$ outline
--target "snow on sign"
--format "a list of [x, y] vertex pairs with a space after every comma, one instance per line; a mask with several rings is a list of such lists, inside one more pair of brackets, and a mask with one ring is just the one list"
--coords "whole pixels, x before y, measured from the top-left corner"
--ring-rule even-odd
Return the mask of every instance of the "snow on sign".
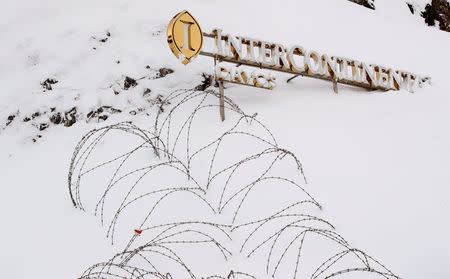
[[[172, 51], [185, 65], [194, 59], [198, 54], [215, 58], [215, 74], [217, 80], [240, 84], [254, 86], [268, 89], [272, 89], [276, 86], [275, 77], [271, 74], [266, 74], [242, 68], [241, 65], [274, 71], [282, 72], [295, 75], [287, 81], [296, 77], [302, 76], [331, 81], [335, 92], [337, 93], [337, 83], [361, 87], [371, 90], [397, 90], [404, 89], [414, 93], [414, 88], [421, 87], [426, 83], [430, 84], [432, 79], [428, 76], [424, 76], [400, 70], [396, 70], [385, 66], [367, 63], [344, 57], [330, 56], [306, 48], [300, 45], [295, 45], [289, 48], [281, 44], [223, 33], [221, 29], [214, 29], [212, 33], [203, 33], [198, 23], [188, 11], [183, 11], [175, 16], [171, 21], [167, 31], [167, 40]], [[215, 42], [216, 53], [201, 51], [203, 44], [204, 37], [213, 38]], [[226, 66], [226, 63], [238, 64], [237, 67]]]

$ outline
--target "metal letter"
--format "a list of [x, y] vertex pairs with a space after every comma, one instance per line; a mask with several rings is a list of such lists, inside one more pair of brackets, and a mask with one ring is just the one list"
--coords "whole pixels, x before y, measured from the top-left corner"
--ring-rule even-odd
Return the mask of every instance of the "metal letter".
[[304, 63], [302, 63], [300, 64], [295, 61], [294, 57], [297, 52], [299, 55], [300, 56], [304, 56], [305, 51], [303, 47], [298, 45], [295, 45], [289, 50], [288, 59], [290, 63], [292, 66], [291, 70], [295, 72], [304, 72], [305, 70]]

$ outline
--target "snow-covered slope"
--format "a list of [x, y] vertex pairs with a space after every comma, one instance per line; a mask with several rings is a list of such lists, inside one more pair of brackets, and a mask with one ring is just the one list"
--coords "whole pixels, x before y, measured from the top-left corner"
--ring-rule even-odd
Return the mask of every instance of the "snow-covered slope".
[[[86, 213], [74, 208], [68, 192], [67, 175], [74, 148], [83, 135], [92, 129], [130, 120], [139, 128], [151, 130], [160, 107], [169, 109], [177, 102], [167, 103], [164, 98], [179, 89], [191, 89], [202, 83], [202, 72], [212, 74], [212, 60], [202, 56], [185, 67], [174, 58], [166, 44], [165, 29], [172, 16], [187, 8], [207, 32], [218, 26], [228, 32], [291, 45], [298, 44], [332, 55], [339, 55], [432, 76], [433, 86], [419, 89], [413, 94], [406, 92], [373, 92], [342, 86], [337, 96], [329, 83], [303, 78], [298, 78], [271, 91], [228, 85], [225, 94], [247, 114], [258, 113], [257, 118], [275, 135], [278, 145], [296, 154], [301, 161], [308, 183], [301, 185], [323, 206], [318, 215], [331, 223], [347, 241], [377, 259], [402, 278], [448, 278], [450, 274], [446, 267], [450, 257], [448, 187], [450, 183], [450, 88], [446, 65], [450, 60], [450, 37], [447, 33], [428, 27], [410, 13], [404, 1], [377, 0], [375, 12], [347, 1], [319, 0], [286, 1], [282, 3], [230, 1], [172, 1], [168, 2], [112, 0], [90, 1], [21, 1], [5, 2], [0, 13], [0, 62], [0, 166], [2, 177], [0, 197], [2, 226], [0, 235], [4, 249], [0, 257], [5, 278], [75, 278], [92, 265], [106, 260], [124, 249], [130, 235], [125, 233], [114, 245], [105, 237], [108, 225], [101, 226], [99, 218], [93, 217], [95, 193], [81, 187], [81, 196], [87, 200]], [[202, 145], [208, 136], [214, 137], [236, 120], [231, 112], [225, 124], [220, 124], [218, 111], [213, 109], [196, 119], [194, 148]], [[197, 277], [243, 268], [246, 259], [232, 258], [226, 264], [211, 256], [210, 262], [197, 262], [206, 271]], [[101, 149], [99, 161], [135, 143], [112, 135]], [[248, 141], [230, 143], [230, 154], [249, 152], [259, 147]], [[252, 263], [248, 270], [266, 277], [265, 268]], [[207, 164], [198, 161], [193, 171], [202, 174]], [[279, 278], [293, 275], [293, 270], [280, 268]], [[133, 160], [137, 165], [146, 163], [149, 157], [145, 154]], [[56, 81], [49, 90], [40, 85], [48, 78]], [[295, 170], [280, 170], [284, 177], [298, 175]], [[128, 213], [124, 219], [132, 223], [138, 214]], [[252, 126], [247, 131], [268, 136]], [[108, 183], [100, 179], [91, 185], [104, 186]], [[166, 181], [170, 174], [162, 174], [156, 181]], [[267, 203], [271, 196], [266, 193], [259, 201]], [[110, 177], [111, 173], [100, 173], [96, 177]], [[189, 115], [191, 106], [179, 113]], [[207, 104], [215, 104], [214, 98], [207, 98]], [[280, 81], [289, 76], [278, 75]], [[62, 121], [55, 120], [59, 112]]]

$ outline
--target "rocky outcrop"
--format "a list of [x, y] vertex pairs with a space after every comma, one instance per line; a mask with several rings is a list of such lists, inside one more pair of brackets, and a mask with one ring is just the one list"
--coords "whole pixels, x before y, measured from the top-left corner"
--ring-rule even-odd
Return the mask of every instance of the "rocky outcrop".
[[128, 90], [129, 88], [137, 86], [137, 81], [134, 79], [128, 76], [126, 76], [124, 82], [123, 88], [124, 90]]
[[169, 68], [161, 68], [160, 70], [159, 68], [159, 73], [158, 77], [160, 78], [165, 77], [165, 76], [174, 72], [175, 71]]
[[425, 11], [421, 13], [422, 17], [424, 18], [426, 23], [430, 26], [434, 26], [438, 24], [440, 29], [445, 31], [450, 32], [450, 3], [446, 0], [432, 0], [431, 4], [426, 4]]
[[375, 0], [348, 0], [350, 1], [364, 6], [368, 8], [376, 10], [375, 9], [375, 3], [374, 5]]
[[414, 5], [410, 3], [406, 3], [412, 15], [413, 14], [414, 14], [416, 10], [415, 9]]
[[51, 78], [47, 78], [46, 80], [41, 83], [41, 85], [44, 89], [45, 90], [49, 91], [53, 89], [52, 86], [53, 85], [59, 82], [58, 81], [58, 80]]

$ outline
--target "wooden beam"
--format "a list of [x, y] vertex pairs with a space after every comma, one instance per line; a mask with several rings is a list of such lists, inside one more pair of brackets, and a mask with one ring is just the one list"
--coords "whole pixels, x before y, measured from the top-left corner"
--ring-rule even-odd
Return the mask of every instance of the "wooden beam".
[[[268, 66], [264, 65], [264, 64], [242, 59], [238, 60], [233, 58], [224, 57], [213, 53], [202, 51], [201, 50], [200, 55], [205, 56], [212, 57], [220, 60], [221, 61], [231, 63], [238, 64], [265, 69], [286, 73], [318, 79], [324, 80], [332, 82], [335, 80], [330, 76], [326, 76], [315, 74], [311, 74], [305, 71], [301, 72], [296, 72], [289, 69], [284, 69], [272, 66]], [[344, 80], [339, 80], [336, 82], [343, 84], [369, 89], [373, 89], [378, 90], [369, 85], [363, 84], [357, 84], [350, 81]], [[384, 90], [383, 88], [379, 90]]]
[[225, 119], [224, 99], [224, 88], [223, 81], [219, 81], [219, 85], [220, 103], [220, 113], [221, 121], [223, 122]]
[[258, 88], [262, 89], [271, 90], [270, 88], [261, 86], [256, 86], [251, 84], [243, 83], [238, 82], [229, 80], [220, 80], [225, 83], [229, 83], [241, 85], [252, 87]]

